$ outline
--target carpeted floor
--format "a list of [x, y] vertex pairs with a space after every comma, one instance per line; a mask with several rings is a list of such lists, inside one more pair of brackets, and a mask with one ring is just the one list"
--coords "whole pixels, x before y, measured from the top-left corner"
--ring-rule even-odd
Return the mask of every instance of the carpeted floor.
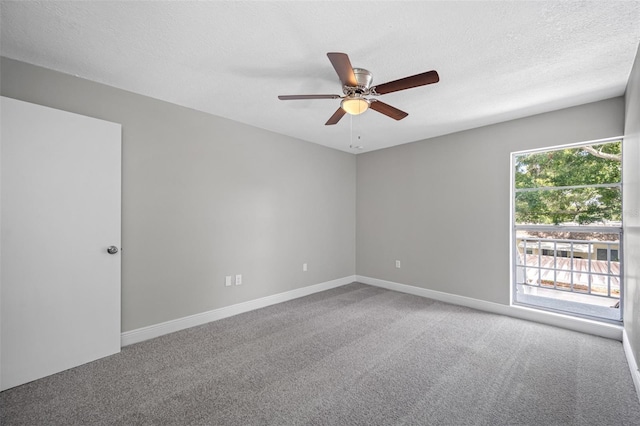
[[0, 393], [0, 425], [13, 425], [344, 425], [640, 425], [640, 406], [620, 342], [609, 340], [355, 283], [345, 286], [126, 347], [119, 354]]

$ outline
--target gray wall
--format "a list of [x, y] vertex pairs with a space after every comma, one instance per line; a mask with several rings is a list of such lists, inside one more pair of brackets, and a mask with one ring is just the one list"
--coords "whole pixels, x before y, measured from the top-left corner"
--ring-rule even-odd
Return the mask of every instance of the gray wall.
[[[122, 328], [126, 331], [318, 283], [353, 275], [355, 271], [355, 156], [107, 86], [2, 57], [0, 87], [1, 95], [123, 124], [122, 278]], [[243, 285], [224, 287], [224, 276], [242, 273]], [[302, 262], [308, 262], [309, 272], [302, 272]]]
[[625, 137], [623, 144], [623, 162], [624, 244], [625, 267], [624, 272], [624, 279], [626, 291], [625, 298], [625, 329], [636, 360], [640, 362], [640, 47], [630, 77], [625, 96], [626, 104]]
[[[123, 331], [129, 330], [353, 274], [387, 280], [503, 304], [509, 304], [509, 176], [510, 152], [621, 135], [624, 127], [624, 98], [617, 98], [476, 129], [355, 156], [46, 69], [2, 58], [0, 90], [3, 95], [123, 124]], [[625, 172], [635, 172], [636, 189], [638, 184], [638, 149], [638, 67], [636, 63], [627, 98], [627, 140], [625, 147]], [[628, 281], [637, 283], [638, 269], [631, 259], [632, 248], [626, 247]], [[224, 275], [243, 274], [244, 285], [224, 288]], [[629, 288], [626, 318], [637, 318], [633, 308], [638, 297]], [[627, 322], [636, 349], [640, 349], [640, 332]], [[631, 207], [630, 183], [625, 181], [625, 212]], [[639, 228], [627, 218], [627, 237]], [[309, 262], [309, 272], [302, 273], [301, 263]], [[402, 261], [402, 269], [395, 269], [394, 260]], [[631, 146], [630, 134], [634, 133], [637, 141]]]
[[[516, 120], [359, 155], [357, 159], [357, 252], [356, 271], [360, 275], [503, 304], [510, 304], [510, 152], [623, 135], [625, 101], [622, 97]], [[395, 260], [401, 260], [401, 269], [395, 269]]]

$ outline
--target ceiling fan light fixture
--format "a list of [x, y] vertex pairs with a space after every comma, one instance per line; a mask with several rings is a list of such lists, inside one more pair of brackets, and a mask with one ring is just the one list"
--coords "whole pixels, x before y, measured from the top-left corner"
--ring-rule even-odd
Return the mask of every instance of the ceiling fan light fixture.
[[354, 115], [358, 115], [365, 112], [369, 107], [369, 103], [366, 99], [359, 97], [349, 97], [341, 100], [341, 108], [349, 114]]

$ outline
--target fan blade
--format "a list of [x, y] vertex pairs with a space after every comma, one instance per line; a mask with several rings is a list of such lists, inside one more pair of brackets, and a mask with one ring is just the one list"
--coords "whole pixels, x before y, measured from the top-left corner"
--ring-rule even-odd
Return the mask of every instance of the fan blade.
[[408, 113], [400, 110], [392, 106], [377, 100], [373, 99], [370, 102], [370, 108], [378, 112], [388, 116], [396, 120], [400, 120], [408, 116]]
[[434, 70], [389, 82], [374, 87], [370, 90], [380, 95], [421, 86], [438, 82], [439, 78], [438, 73]]
[[357, 85], [357, 81], [354, 74], [352, 65], [351, 64], [348, 55], [344, 53], [331, 52], [326, 54], [327, 55], [339, 77], [339, 78], [343, 85], [354, 87], [358, 86]]
[[346, 113], [341, 107], [336, 110], [336, 111], [325, 124], [326, 125], [332, 125], [337, 124], [340, 120]]
[[341, 97], [340, 95], [280, 95], [277, 97], [281, 100], [293, 100], [314, 99], [337, 99]]

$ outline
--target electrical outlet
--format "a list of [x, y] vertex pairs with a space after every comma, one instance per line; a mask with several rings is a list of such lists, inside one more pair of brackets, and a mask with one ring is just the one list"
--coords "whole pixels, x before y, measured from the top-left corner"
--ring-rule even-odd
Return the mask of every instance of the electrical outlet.
[[400, 260], [396, 260], [395, 263], [395, 267], [399, 269], [401, 268], [401, 262]]
[[232, 276], [226, 276], [225, 279], [225, 286], [227, 286], [227, 287], [232, 285]]
[[235, 285], [241, 285], [242, 283], [242, 275], [238, 274], [239, 275], [235, 275]]
[[308, 269], [307, 264], [308, 263], [303, 263], [302, 270], [305, 272], [307, 272]]

